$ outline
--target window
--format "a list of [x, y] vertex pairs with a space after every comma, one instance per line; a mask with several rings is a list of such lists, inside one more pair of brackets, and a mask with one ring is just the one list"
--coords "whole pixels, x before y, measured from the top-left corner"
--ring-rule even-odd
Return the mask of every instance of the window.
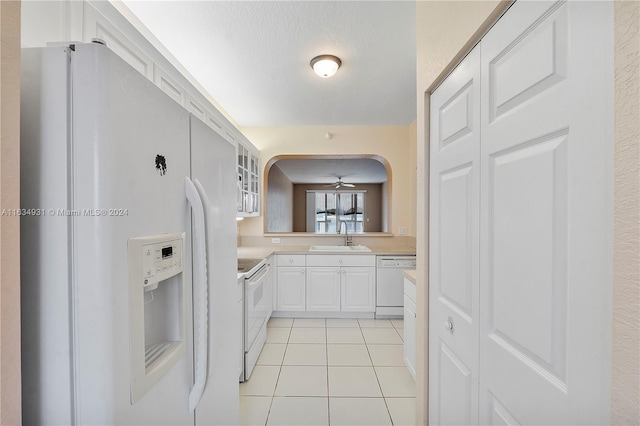
[[364, 214], [364, 203], [365, 191], [342, 191], [338, 192], [320, 191], [313, 191], [311, 190], [307, 192], [307, 232], [326, 233], [336, 233], [339, 228], [341, 222], [345, 222], [347, 229], [349, 233], [364, 233], [364, 228], [363, 222]]

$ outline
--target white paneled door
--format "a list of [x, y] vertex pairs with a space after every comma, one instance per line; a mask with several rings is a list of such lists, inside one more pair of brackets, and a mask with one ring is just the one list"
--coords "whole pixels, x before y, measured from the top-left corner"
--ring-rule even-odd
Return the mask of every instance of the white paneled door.
[[476, 47], [431, 96], [431, 147], [430, 194], [431, 198], [430, 231], [429, 364], [429, 408], [430, 424], [441, 425], [475, 424], [478, 420], [478, 344], [479, 235], [480, 141], [480, 50]]
[[518, 1], [482, 40], [481, 61], [482, 88], [481, 159], [480, 307], [481, 313], [480, 350], [480, 422], [488, 424], [608, 424], [607, 405], [610, 311], [612, 156], [612, 8], [610, 2], [534, 2]]
[[431, 96], [430, 279], [429, 415], [431, 424], [608, 424], [610, 348], [613, 91], [613, 12], [611, 2], [566, 1], [552, 2], [518, 0]]

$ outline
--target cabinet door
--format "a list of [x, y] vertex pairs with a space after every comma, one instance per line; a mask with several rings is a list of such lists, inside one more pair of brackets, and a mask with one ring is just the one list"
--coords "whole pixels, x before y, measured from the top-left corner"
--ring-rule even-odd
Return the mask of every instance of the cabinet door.
[[247, 150], [242, 144], [237, 144], [238, 170], [238, 204], [237, 208], [239, 212], [245, 213], [249, 211], [249, 198], [248, 194], [249, 190], [249, 161], [248, 156], [249, 154]]
[[416, 379], [416, 373], [415, 369], [416, 357], [416, 306], [405, 294], [404, 299], [404, 328], [403, 332], [404, 340], [404, 362], [413, 378]]
[[340, 268], [332, 267], [309, 267], [307, 270], [306, 309], [308, 311], [340, 311]]
[[341, 269], [341, 291], [342, 311], [351, 312], [373, 312], [375, 309], [375, 267], [346, 267]]
[[259, 213], [259, 172], [260, 174], [259, 159], [257, 155], [251, 154], [250, 157], [250, 193], [252, 210], [249, 212], [255, 213]]
[[110, 50], [111, 50], [142, 74], [148, 79], [153, 81], [153, 61], [145, 52], [133, 43], [129, 36], [128, 37], [108, 19], [91, 5], [85, 2], [84, 15], [84, 41], [89, 41], [94, 38], [98, 38], [104, 41]]
[[259, 179], [260, 170], [259, 157], [241, 143], [237, 143], [238, 164], [238, 190], [237, 211], [243, 216], [255, 216], [259, 215], [259, 194], [260, 190]]
[[279, 267], [277, 275], [277, 310], [282, 311], [305, 311], [305, 268], [291, 267], [293, 268]]

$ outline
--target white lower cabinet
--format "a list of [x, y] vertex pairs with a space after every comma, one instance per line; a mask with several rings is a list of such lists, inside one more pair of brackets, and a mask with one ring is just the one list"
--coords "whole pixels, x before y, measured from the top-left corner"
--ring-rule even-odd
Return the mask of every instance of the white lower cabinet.
[[306, 273], [307, 282], [306, 301], [306, 311], [313, 311], [335, 312], [341, 310], [341, 305], [340, 301], [341, 293], [341, 277], [340, 268], [332, 267], [308, 267]]
[[340, 272], [341, 280], [341, 302], [342, 300], [341, 310], [347, 312], [371, 312], [375, 311], [375, 267], [343, 267]]
[[278, 255], [276, 310], [282, 312], [297, 312], [302, 311], [324, 313], [338, 312], [371, 313], [375, 312], [375, 256], [365, 255], [321, 255], [303, 255]]
[[294, 254], [292, 255], [276, 255], [277, 268], [276, 285], [276, 311], [291, 311], [298, 312], [307, 310], [305, 302], [306, 298], [306, 256]]
[[304, 267], [277, 267], [277, 290], [276, 303], [278, 311], [305, 311], [305, 298], [306, 276]]
[[324, 312], [373, 312], [375, 308], [375, 267], [307, 267], [306, 310]]

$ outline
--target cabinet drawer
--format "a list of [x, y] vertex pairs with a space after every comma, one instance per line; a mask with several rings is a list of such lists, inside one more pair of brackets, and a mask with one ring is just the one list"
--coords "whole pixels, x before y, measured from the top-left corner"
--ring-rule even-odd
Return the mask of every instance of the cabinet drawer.
[[307, 255], [307, 265], [310, 266], [375, 266], [375, 255]]
[[277, 255], [278, 267], [295, 266], [305, 266], [305, 255]]

